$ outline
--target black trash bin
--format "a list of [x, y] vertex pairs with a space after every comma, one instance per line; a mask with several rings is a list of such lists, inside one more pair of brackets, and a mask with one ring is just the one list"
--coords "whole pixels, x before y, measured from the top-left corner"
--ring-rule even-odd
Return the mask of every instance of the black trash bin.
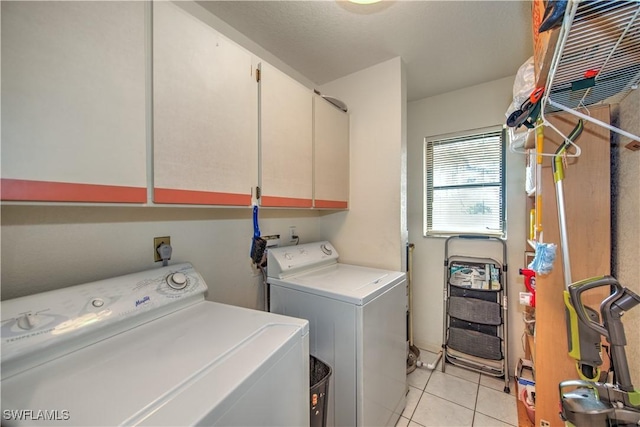
[[329, 382], [331, 374], [331, 368], [326, 364], [313, 356], [310, 356], [310, 427], [326, 427], [327, 423], [327, 410], [329, 386]]

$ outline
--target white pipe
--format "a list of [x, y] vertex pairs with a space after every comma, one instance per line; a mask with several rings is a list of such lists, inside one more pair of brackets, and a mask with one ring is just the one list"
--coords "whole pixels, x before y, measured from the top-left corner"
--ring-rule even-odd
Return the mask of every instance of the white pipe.
[[408, 243], [408, 272], [407, 270], [408, 277], [408, 299], [409, 311], [408, 328], [409, 342], [410, 346], [413, 346], [413, 286], [413, 253], [415, 246], [413, 243]]
[[416, 367], [420, 368], [425, 367], [430, 370], [434, 370], [442, 357], [442, 351], [440, 351], [437, 355], [436, 359], [432, 363], [426, 364], [420, 360], [416, 361]]

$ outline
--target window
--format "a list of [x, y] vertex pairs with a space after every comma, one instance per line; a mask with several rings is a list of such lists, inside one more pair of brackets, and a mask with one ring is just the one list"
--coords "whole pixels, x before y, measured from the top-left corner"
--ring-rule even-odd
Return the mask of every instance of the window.
[[500, 127], [458, 136], [448, 136], [436, 139], [425, 139], [424, 152], [424, 168], [425, 190], [424, 220], [425, 236], [442, 236], [458, 234], [478, 234], [504, 237], [506, 229], [505, 220], [505, 181], [504, 177], [505, 161], [505, 144], [506, 134]]

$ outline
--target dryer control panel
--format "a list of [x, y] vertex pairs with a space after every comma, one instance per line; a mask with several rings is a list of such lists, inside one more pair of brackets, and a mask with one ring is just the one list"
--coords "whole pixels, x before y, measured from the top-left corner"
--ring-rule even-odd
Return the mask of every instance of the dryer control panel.
[[156, 269], [8, 300], [1, 302], [1, 309], [2, 379], [6, 378], [24, 370], [127, 330], [203, 300], [207, 287], [199, 273], [188, 262]]
[[267, 272], [268, 277], [282, 279], [297, 274], [318, 268], [337, 263], [339, 255], [335, 248], [327, 241], [326, 241], [268, 249]]

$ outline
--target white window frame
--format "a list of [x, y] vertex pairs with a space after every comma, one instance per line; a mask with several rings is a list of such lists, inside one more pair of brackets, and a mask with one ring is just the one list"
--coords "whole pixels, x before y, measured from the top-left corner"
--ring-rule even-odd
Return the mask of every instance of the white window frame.
[[[423, 237], [447, 237], [453, 235], [484, 235], [502, 238], [506, 238], [506, 213], [507, 209], [506, 196], [506, 161], [507, 133], [504, 126], [495, 126], [486, 128], [424, 138], [423, 151]], [[434, 189], [432, 172], [429, 168], [429, 162], [435, 160], [431, 150], [431, 159], [427, 158], [430, 148], [437, 145], [442, 146], [451, 143], [458, 143], [475, 140], [485, 137], [493, 139], [498, 134], [500, 146], [500, 176], [499, 181], [493, 181], [489, 183], [478, 184], [443, 186]], [[454, 188], [461, 189], [492, 187], [499, 186], [499, 222], [500, 226], [496, 229], [471, 230], [454, 226], [450, 229], [438, 228], [438, 224], [433, 224], [432, 202], [434, 191]]]

